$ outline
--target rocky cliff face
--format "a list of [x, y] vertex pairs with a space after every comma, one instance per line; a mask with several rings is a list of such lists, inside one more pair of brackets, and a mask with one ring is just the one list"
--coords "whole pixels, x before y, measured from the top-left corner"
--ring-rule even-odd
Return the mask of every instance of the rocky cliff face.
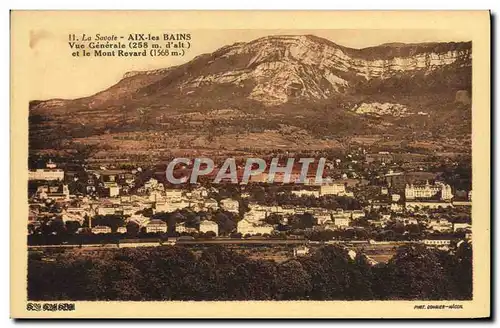
[[[401, 75], [419, 73], [427, 74], [446, 67], [460, 68], [471, 67], [471, 43], [453, 43], [443, 44], [435, 43], [416, 45], [388, 45], [357, 50], [340, 46], [332, 42], [312, 36], [270, 36], [247, 43], [241, 43], [222, 48], [211, 55], [209, 59], [202, 56], [193, 60], [192, 67], [201, 62], [205, 66], [197, 72], [190, 71], [187, 76], [179, 79], [178, 87], [182, 89], [198, 88], [210, 85], [231, 84], [242, 87], [248, 84], [252, 86], [248, 97], [268, 105], [285, 103], [293, 98], [316, 99], [326, 99], [335, 94], [343, 93], [358, 84], [375, 79], [384, 80]], [[170, 71], [159, 70], [149, 72], [126, 74], [124, 77], [158, 75], [167, 75]]]

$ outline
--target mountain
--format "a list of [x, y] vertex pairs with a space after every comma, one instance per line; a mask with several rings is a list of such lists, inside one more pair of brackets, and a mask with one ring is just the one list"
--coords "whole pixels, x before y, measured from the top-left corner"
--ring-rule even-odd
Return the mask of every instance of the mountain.
[[[145, 129], [165, 135], [177, 131], [171, 138], [188, 135], [201, 143], [193, 147], [207, 148], [212, 141], [222, 137], [217, 133], [245, 135], [273, 131], [285, 138], [289, 128], [307, 135], [311, 142], [319, 138], [328, 140], [344, 135], [393, 133], [397, 131], [411, 133], [417, 127], [423, 137], [438, 133], [449, 137], [448, 132], [456, 134], [458, 125], [460, 133], [470, 133], [470, 104], [455, 101], [458, 92], [465, 100], [471, 91], [471, 42], [426, 43], [414, 44], [391, 43], [362, 49], [349, 48], [312, 35], [296, 36], [269, 36], [245, 43], [238, 43], [220, 48], [213, 53], [201, 55], [182, 65], [158, 70], [126, 73], [121, 81], [108, 89], [89, 97], [71, 100], [34, 101], [30, 103], [30, 147], [34, 150], [47, 148], [65, 141], [89, 142], [92, 138], [102, 140], [103, 135], [141, 134], [140, 140], [147, 140]], [[304, 147], [308, 145], [281, 140], [277, 143], [287, 148]], [[213, 149], [237, 149], [223, 140]], [[168, 140], [169, 147], [183, 148], [172, 140]], [[446, 123], [457, 125], [451, 128], [439, 126]], [[327, 142], [317, 147], [328, 147], [332, 144]]]

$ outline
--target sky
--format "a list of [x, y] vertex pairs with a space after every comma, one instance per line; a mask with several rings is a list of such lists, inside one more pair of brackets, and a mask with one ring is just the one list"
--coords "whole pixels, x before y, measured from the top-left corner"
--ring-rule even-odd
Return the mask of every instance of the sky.
[[[30, 31], [30, 45], [29, 49], [30, 67], [30, 74], [34, 77], [30, 82], [30, 94], [32, 100], [43, 100], [55, 98], [70, 99], [89, 96], [105, 89], [118, 82], [126, 72], [132, 71], [164, 68], [184, 63], [203, 53], [210, 53], [221, 47], [238, 42], [247, 42], [264, 36], [285, 34], [290, 35], [298, 35], [311, 34], [328, 39], [336, 43], [347, 47], [360, 48], [374, 46], [390, 42], [416, 43], [429, 42], [469, 41], [467, 37], [454, 30], [431, 30], [421, 29], [415, 30], [383, 29], [366, 29], [348, 30], [344, 29], [316, 30], [215, 30], [176, 30], [171, 33], [191, 33], [191, 47], [184, 57], [114, 57], [110, 58], [100, 57], [72, 57], [72, 51], [68, 44], [68, 31], [37, 29]], [[128, 35], [126, 31], [103, 31], [96, 28], [95, 31], [87, 29], [84, 33], [91, 35], [96, 33], [107, 34], [114, 33]], [[150, 29], [142, 33], [162, 34], [164, 30]]]

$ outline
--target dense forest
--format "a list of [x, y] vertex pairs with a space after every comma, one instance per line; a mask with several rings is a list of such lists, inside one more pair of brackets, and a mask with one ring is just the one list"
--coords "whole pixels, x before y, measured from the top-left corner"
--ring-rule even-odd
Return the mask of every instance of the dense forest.
[[418, 246], [401, 246], [395, 255], [387, 264], [380, 263], [372, 267], [362, 253], [352, 257], [344, 247], [326, 246], [316, 249], [311, 255], [295, 258], [279, 263], [274, 261], [253, 259], [223, 247], [217, 246], [194, 252], [184, 247], [159, 247], [155, 248], [83, 251], [66, 251], [50, 254], [30, 253], [28, 267], [28, 296], [30, 300], [133, 300], [138, 301], [203, 300], [217, 301], [228, 300], [360, 300], [427, 299], [431, 300], [458, 299], [472, 299], [472, 249], [470, 244], [463, 242], [454, 252], [446, 252]]

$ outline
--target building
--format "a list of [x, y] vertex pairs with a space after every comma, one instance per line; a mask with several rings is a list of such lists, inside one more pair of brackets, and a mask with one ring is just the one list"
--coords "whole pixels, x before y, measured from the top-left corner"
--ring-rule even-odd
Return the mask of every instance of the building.
[[404, 208], [405, 207], [401, 204], [397, 203], [391, 203], [390, 208], [391, 211], [396, 212], [402, 212]]
[[292, 189], [291, 194], [299, 197], [305, 196], [309, 196], [318, 197], [320, 196], [320, 191], [318, 190], [312, 190], [303, 189], [299, 190], [293, 190]]
[[315, 213], [314, 216], [315, 216], [317, 220], [317, 224], [320, 225], [326, 224], [324, 223], [330, 221], [331, 221], [331, 214], [327, 212], [328, 213]]
[[62, 169], [58, 169], [56, 164], [49, 160], [49, 161], [46, 165], [46, 167], [42, 169], [30, 170], [28, 176], [29, 180], [44, 180], [48, 181], [61, 180], [61, 182], [64, 178], [64, 172]]
[[179, 233], [179, 234], [186, 233], [194, 233], [198, 232], [198, 230], [194, 228], [188, 227], [185, 226], [185, 223], [177, 223], [175, 229], [175, 231]]
[[182, 200], [180, 201], [171, 202], [167, 201], [161, 202], [156, 202], [155, 205], [155, 213], [160, 212], [172, 212], [189, 207], [190, 207], [190, 203]]
[[435, 183], [434, 185], [430, 185], [428, 180], [425, 185], [419, 185], [407, 184], [405, 188], [405, 196], [407, 200], [420, 199], [429, 199], [434, 198], [446, 201], [452, 200], [453, 196], [452, 191], [450, 185], [439, 182]]
[[320, 194], [321, 196], [328, 195], [342, 195], [346, 193], [346, 189], [344, 184], [336, 183], [338, 184], [332, 183], [334, 184], [321, 185], [320, 188]]
[[274, 230], [272, 226], [270, 225], [257, 225], [248, 221], [249, 220], [242, 219], [244, 220], [239, 221], [237, 225], [237, 232], [243, 234], [241, 235], [251, 234], [249, 235], [262, 234], [269, 234]]
[[113, 215], [118, 213], [116, 212], [120, 212], [120, 207], [115, 205], [104, 205], [106, 206], [101, 206], [97, 208], [97, 214], [100, 215]]
[[351, 213], [351, 217], [352, 219], [356, 219], [360, 218], [365, 217], [365, 212], [362, 210], [354, 210], [349, 213]]
[[293, 251], [294, 257], [303, 256], [307, 255], [309, 252], [309, 248], [305, 246], [301, 246], [293, 249]]
[[223, 209], [227, 211], [235, 213], [239, 213], [239, 202], [236, 200], [230, 198], [227, 198], [222, 200], [221, 201], [220, 203], [222, 208]]
[[218, 233], [218, 226], [215, 222], [207, 220], [204, 220], [200, 222], [200, 224], [199, 231], [204, 233], [209, 232], [214, 232], [217, 237]]
[[166, 233], [167, 231], [167, 225], [164, 221], [156, 219], [152, 220], [146, 225], [146, 233]]
[[167, 202], [177, 202], [181, 201], [182, 197], [182, 190], [180, 189], [168, 189], [166, 190], [165, 191], [165, 195]]
[[264, 210], [252, 210], [250, 211], [245, 213], [244, 215], [244, 219], [250, 222], [257, 222], [262, 220], [266, 218], [266, 213], [268, 213]]
[[333, 224], [338, 228], [345, 228], [349, 226], [350, 220], [349, 218], [343, 217], [334, 217], [333, 220]]
[[70, 194], [69, 190], [68, 185], [64, 184], [58, 184], [60, 185], [52, 186], [48, 186], [46, 185], [38, 187], [36, 194], [38, 198], [43, 199], [57, 200], [61, 200], [68, 201], [70, 198]]
[[438, 220], [430, 220], [428, 224], [429, 229], [436, 230], [434, 231], [444, 232], [453, 230], [453, 224], [447, 220], [445, 219], [440, 219]]
[[[144, 187], [146, 191], [161, 189], [163, 189], [163, 185], [161, 184], [158, 183], [158, 180], [151, 178], [151, 179], [144, 183]], [[161, 185], [161, 187], [159, 186]]]
[[105, 189], [107, 189], [109, 193], [109, 197], [115, 197], [119, 196], [120, 190], [120, 189], [119, 185], [115, 182], [106, 182], [104, 183]]
[[107, 234], [112, 232], [111, 228], [107, 226], [103, 226], [99, 225], [92, 228], [92, 230], [91, 230], [93, 234]]
[[427, 239], [423, 240], [424, 245], [436, 247], [447, 247], [450, 245], [451, 241], [448, 239]]
[[466, 223], [454, 223], [453, 226], [453, 231], [462, 230], [469, 230], [473, 227], [470, 224]]
[[402, 197], [398, 194], [392, 194], [391, 197], [392, 202], [398, 202], [401, 198]]

